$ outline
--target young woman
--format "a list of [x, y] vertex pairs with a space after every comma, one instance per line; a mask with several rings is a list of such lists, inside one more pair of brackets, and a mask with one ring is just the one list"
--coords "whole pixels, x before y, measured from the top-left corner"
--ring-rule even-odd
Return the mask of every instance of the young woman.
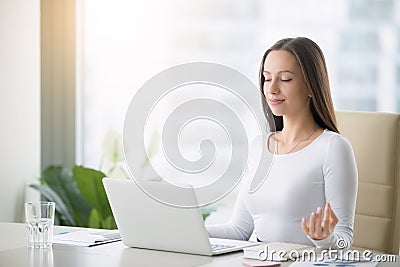
[[266, 51], [262, 59], [260, 71], [260, 86], [263, 96], [262, 103], [268, 119], [272, 111], [275, 127], [263, 143], [268, 154], [275, 154], [266, 180], [255, 193], [250, 193], [247, 186], [242, 183], [232, 216], [229, 222], [225, 224], [207, 226], [208, 234], [213, 237], [248, 240], [253, 232], [261, 242], [287, 242], [313, 245], [323, 248], [349, 248], [353, 241], [353, 228], [357, 189], [357, 170], [353, 152], [350, 143], [338, 132], [330, 91], [327, 70], [323, 54], [318, 45], [309, 39], [301, 37], [284, 39], [279, 41]]

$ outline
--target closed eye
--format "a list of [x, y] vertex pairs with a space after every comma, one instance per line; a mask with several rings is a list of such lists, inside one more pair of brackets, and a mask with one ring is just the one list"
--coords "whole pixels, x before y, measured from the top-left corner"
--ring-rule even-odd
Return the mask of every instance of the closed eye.
[[292, 78], [288, 79], [281, 79], [282, 82], [288, 82], [292, 80]]

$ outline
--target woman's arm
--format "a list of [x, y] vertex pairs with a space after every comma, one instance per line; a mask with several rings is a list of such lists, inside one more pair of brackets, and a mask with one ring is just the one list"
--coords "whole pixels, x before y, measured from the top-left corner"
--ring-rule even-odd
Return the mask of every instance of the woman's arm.
[[[353, 231], [358, 183], [357, 167], [352, 148], [349, 142], [343, 137], [339, 135], [334, 135], [330, 140], [325, 158], [323, 172], [325, 183], [325, 201], [330, 204], [325, 207], [325, 213], [320, 207], [311, 215], [309, 225], [305, 225], [305, 219], [303, 219], [302, 226], [304, 230], [315, 245], [322, 248], [329, 248], [337, 249], [350, 248], [353, 242]], [[321, 217], [324, 212], [324, 218]]]
[[243, 198], [246, 191], [242, 188], [239, 193], [233, 210], [233, 213], [230, 219], [227, 223], [215, 225], [211, 225], [205, 226], [208, 232], [210, 237], [217, 238], [233, 239], [242, 240], [248, 240], [253, 232], [254, 226], [252, 217], [245, 206]]

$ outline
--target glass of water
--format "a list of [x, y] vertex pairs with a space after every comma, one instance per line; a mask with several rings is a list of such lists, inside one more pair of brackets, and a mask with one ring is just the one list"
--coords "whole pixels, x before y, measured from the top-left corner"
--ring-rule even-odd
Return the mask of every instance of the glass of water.
[[55, 206], [55, 202], [26, 202], [25, 205], [25, 212], [28, 231], [28, 246], [32, 248], [47, 248], [52, 246]]

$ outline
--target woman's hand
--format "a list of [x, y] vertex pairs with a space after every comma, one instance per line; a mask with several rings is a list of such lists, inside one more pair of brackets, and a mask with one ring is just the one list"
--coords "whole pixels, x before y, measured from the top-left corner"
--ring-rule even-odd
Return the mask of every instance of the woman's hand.
[[338, 218], [331, 208], [330, 204], [331, 203], [327, 202], [325, 207], [324, 214], [324, 218], [322, 218], [322, 208], [318, 207], [316, 212], [312, 212], [307, 226], [306, 222], [306, 218], [303, 217], [301, 222], [303, 230], [309, 237], [315, 240], [321, 240], [326, 238], [333, 232], [334, 228], [338, 222]]

